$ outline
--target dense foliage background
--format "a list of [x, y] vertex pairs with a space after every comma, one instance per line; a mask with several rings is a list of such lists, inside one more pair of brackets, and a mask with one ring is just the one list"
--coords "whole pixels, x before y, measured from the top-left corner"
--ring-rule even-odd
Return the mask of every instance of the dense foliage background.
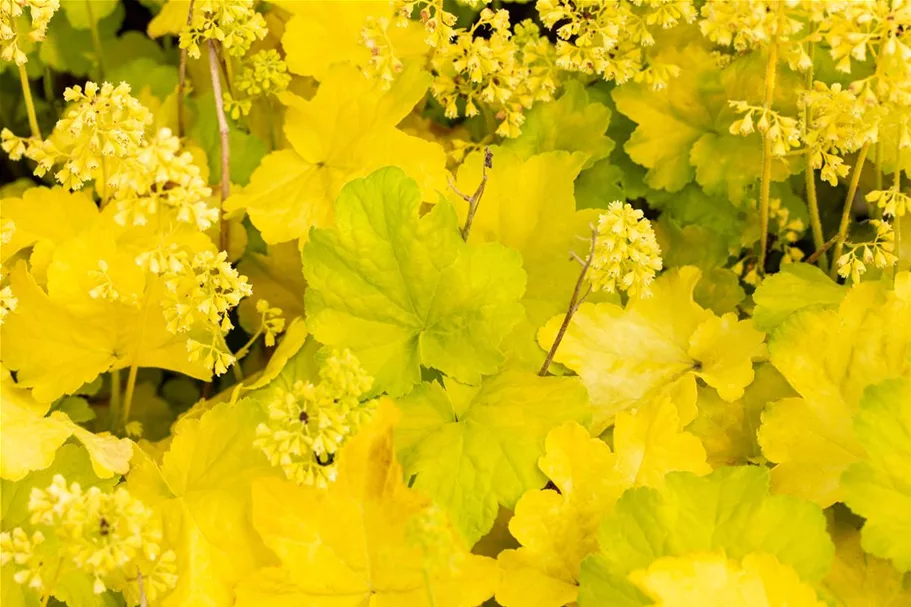
[[585, 0], [489, 1], [0, 0], [0, 172], [0, 599], [3, 605], [386, 606], [899, 606], [911, 604], [911, 216], [906, 176], [911, 163], [911, 5], [904, 0]]

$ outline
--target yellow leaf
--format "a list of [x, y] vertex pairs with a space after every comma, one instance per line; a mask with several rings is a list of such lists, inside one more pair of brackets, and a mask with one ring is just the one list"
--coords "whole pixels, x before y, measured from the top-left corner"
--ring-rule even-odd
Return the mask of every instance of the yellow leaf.
[[[718, 389], [719, 395], [726, 400], [736, 400], [753, 378], [752, 361], [765, 353], [762, 333], [752, 328], [750, 320], [738, 321], [731, 315], [719, 318], [693, 301], [693, 290], [700, 277], [700, 272], [696, 267], [686, 266], [662, 274], [654, 283], [652, 298], [630, 300], [625, 308], [612, 304], [583, 304], [573, 318], [554, 359], [580, 374], [589, 392], [594, 408], [593, 433], [600, 433], [611, 424], [616, 414], [670, 390], [695, 389], [695, 378], [700, 377]], [[551, 319], [537, 334], [542, 348], [549, 349], [563, 320], [562, 314]], [[691, 421], [697, 412], [675, 398], [683, 423]]]
[[519, 501], [509, 525], [510, 532], [522, 545], [519, 549], [503, 551], [497, 559], [503, 575], [496, 597], [498, 602], [507, 607], [519, 607], [530, 604], [557, 607], [574, 602], [578, 591], [579, 570], [583, 559], [598, 550], [597, 529], [602, 517], [613, 505], [630, 483], [616, 470], [616, 458], [606, 443], [590, 436], [586, 428], [574, 423], [568, 423], [551, 431], [546, 440], [546, 453], [539, 459], [539, 465], [558, 490], [528, 491]]
[[801, 580], [792, 568], [779, 562], [774, 556], [761, 553], [748, 554], [739, 563], [720, 554], [703, 553], [682, 557], [671, 556], [659, 558], [651, 563], [647, 569], [634, 571], [628, 577], [653, 599], [655, 607], [691, 607], [697, 605], [701, 607], [824, 607], [824, 603], [818, 600], [814, 588]]
[[53, 462], [56, 451], [72, 435], [85, 445], [91, 457], [93, 468], [97, 476], [104, 478], [127, 473], [133, 450], [130, 439], [118, 439], [108, 433], [94, 434], [73, 423], [65, 413], [55, 412], [45, 418], [50, 405], [36, 401], [30, 392], [16, 384], [4, 369], [0, 384], [0, 419], [0, 477], [11, 481], [22, 480], [30, 471], [46, 469]]
[[185, 419], [175, 428], [176, 433], [159, 466], [150, 456], [140, 452], [127, 479], [128, 490], [161, 517], [164, 523], [163, 550], [172, 549], [177, 554], [178, 584], [161, 604], [165, 607], [188, 606], [228, 607], [234, 603], [234, 587], [238, 580], [262, 565], [271, 563], [272, 559], [250, 523], [250, 484], [257, 478], [275, 473], [253, 442], [256, 427], [262, 416], [258, 406], [243, 401], [235, 405], [221, 403], [197, 419]]
[[182, 29], [186, 26], [189, 9], [191, 4], [191, 0], [168, 0], [161, 8], [161, 10], [149, 23], [147, 27], [147, 34], [152, 38], [158, 38], [168, 34], [179, 34]]
[[51, 256], [58, 245], [76, 236], [95, 222], [99, 215], [98, 209], [90, 196], [84, 192], [70, 192], [63, 188], [33, 187], [24, 192], [21, 198], [5, 198], [0, 209], [0, 223], [5, 229], [10, 221], [13, 225], [12, 238], [0, 246], [0, 264], [4, 262], [17, 252], [29, 246], [33, 246], [30, 258], [31, 273], [42, 285], [45, 281], [45, 272]]
[[336, 66], [327, 75], [313, 99], [308, 101], [289, 93], [281, 96], [287, 107], [284, 133], [293, 149], [276, 151], [265, 157], [243, 192], [228, 199], [224, 206], [230, 213], [244, 207], [267, 243], [273, 244], [306, 237], [311, 227], [332, 226], [334, 201], [344, 185], [355, 178], [365, 176], [380, 167], [397, 165], [417, 181], [425, 200], [437, 200], [436, 191], [446, 188], [445, 154], [440, 146], [405, 134], [394, 126], [409, 112], [425, 93], [430, 81], [430, 75], [415, 69], [405, 71], [388, 91], [383, 91], [378, 84], [367, 80], [353, 67]]
[[304, 316], [304, 292], [306, 285], [303, 274], [300, 252], [295, 242], [269, 246], [266, 254], [247, 253], [237, 266], [239, 272], [247, 277], [253, 288], [253, 295], [242, 300], [237, 309], [241, 326], [250, 334], [254, 333], [260, 325], [261, 314], [256, 311], [256, 302], [265, 298], [271, 306], [280, 308], [288, 322], [295, 318]]
[[[523, 304], [526, 309], [526, 318], [518, 324], [505, 345], [513, 350], [513, 357], [520, 359], [536, 370], [540, 368], [545, 353], [535, 342], [535, 331], [550, 318], [565, 309], [581, 267], [568, 256], [572, 250], [584, 257], [590, 233], [589, 225], [597, 220], [597, 210], [577, 210], [573, 192], [573, 184], [587, 158], [583, 153], [549, 152], [524, 159], [515, 151], [504, 148], [493, 148], [493, 165], [490, 169], [481, 204], [472, 225], [469, 243], [498, 242], [520, 252], [528, 278]], [[479, 152], [469, 156], [459, 169], [457, 183], [458, 190], [469, 195], [474, 192], [481, 180], [484, 153]], [[460, 222], [464, 223], [468, 205], [464, 199], [450, 191], [450, 196], [460, 215]]]
[[911, 302], [911, 274], [901, 273], [896, 277], [895, 290], [888, 290], [881, 284], [867, 283], [856, 286], [845, 298], [837, 311], [809, 309], [792, 314], [774, 332], [769, 346], [771, 361], [802, 397], [784, 399], [771, 404], [764, 411], [758, 437], [764, 455], [777, 465], [771, 470], [774, 490], [811, 500], [824, 507], [843, 500], [841, 477], [846, 468], [863, 456], [864, 451], [855, 434], [853, 420], [866, 387], [891, 378], [911, 377]]
[[684, 431], [676, 407], [669, 397], [665, 396], [651, 401], [634, 412], [625, 411], [617, 414], [613, 433], [614, 447], [617, 458], [617, 469], [630, 485], [660, 487], [666, 474], [672, 471], [688, 471], [698, 474], [708, 474], [711, 470], [706, 461], [706, 452], [699, 438], [688, 432]]
[[[275, 479], [256, 481], [253, 486], [253, 522], [268, 546], [277, 554], [283, 565], [262, 570], [238, 587], [237, 607], [268, 605], [283, 607], [306, 605], [314, 607], [413, 607], [417, 606], [466, 607], [479, 605], [492, 595], [498, 574], [493, 559], [470, 554], [446, 518], [426, 533], [415, 533], [417, 524], [436, 509], [426, 497], [408, 488], [402, 480], [402, 471], [394, 456], [393, 426], [397, 413], [389, 401], [382, 403], [375, 420], [348, 442], [339, 455], [339, 479], [326, 490]], [[447, 563], [437, 564], [439, 553], [445, 553]]]
[[[370, 17], [394, 20], [394, 6], [388, 3], [372, 1], [357, 1], [346, 0], [339, 2], [286, 2], [282, 5], [295, 15], [287, 23], [282, 42], [289, 71], [306, 76], [312, 76], [321, 81], [325, 78], [333, 64], [346, 63], [359, 67], [367, 67], [372, 54], [363, 41], [362, 32]], [[388, 29], [389, 41], [399, 59], [406, 60], [425, 54], [427, 50], [423, 29], [417, 22], [408, 21], [406, 28], [391, 24]]]

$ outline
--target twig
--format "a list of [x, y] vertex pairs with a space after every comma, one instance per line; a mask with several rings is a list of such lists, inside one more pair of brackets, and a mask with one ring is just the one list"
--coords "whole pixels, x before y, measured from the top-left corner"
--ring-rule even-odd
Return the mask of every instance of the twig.
[[[589, 253], [583, 265], [573, 291], [569, 304], [567, 312], [559, 329], [552, 345], [543, 363], [538, 375], [542, 377], [546, 376], [559, 346], [563, 339], [573, 316], [591, 291], [591, 286], [582, 295], [582, 286], [594, 255], [595, 244], [597, 236], [597, 231], [592, 225], [592, 230]], [[579, 259], [573, 252], [571, 258]]]
[[228, 241], [228, 226], [224, 216], [223, 204], [230, 194], [230, 162], [229, 129], [225, 113], [219, 69], [218, 55], [214, 41], [208, 40], [208, 46], [209, 64], [217, 115], [221, 145], [221, 179], [220, 183], [221, 195], [221, 202], [219, 210], [219, 247], [222, 251], [227, 249]]
[[[185, 129], [184, 96], [188, 52], [187, 48], [181, 48], [180, 53], [178, 90], [177, 127], [177, 133], [178, 139], [182, 137]], [[188, 28], [191, 26], [195, 0], [190, 0], [186, 24]]]
[[818, 260], [836, 243], [838, 239], [838, 235], [837, 234], [827, 241], [815, 251], [806, 259], [806, 263], [811, 264], [815, 263]]
[[481, 181], [476, 190], [471, 196], [469, 196], [459, 191], [450, 178], [450, 186], [454, 192], [465, 200], [469, 206], [464, 226], [461, 231], [462, 241], [467, 241], [478, 206], [485, 190], [488, 178], [488, 170], [492, 168], [492, 164], [493, 154], [489, 147], [485, 147]]

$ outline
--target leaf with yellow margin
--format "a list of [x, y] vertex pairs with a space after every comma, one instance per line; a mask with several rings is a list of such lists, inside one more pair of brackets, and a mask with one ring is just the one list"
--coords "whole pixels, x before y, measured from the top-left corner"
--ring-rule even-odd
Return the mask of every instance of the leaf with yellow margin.
[[[239, 586], [236, 607], [256, 607], [267, 604], [276, 607], [307, 605], [314, 607], [464, 607], [479, 605], [492, 595], [498, 578], [494, 560], [470, 554], [444, 517], [427, 533], [416, 532], [434, 507], [429, 499], [406, 486], [394, 454], [393, 425], [398, 414], [388, 400], [381, 404], [374, 420], [344, 446], [339, 455], [339, 478], [326, 489], [295, 485], [287, 480], [270, 479], [253, 482], [253, 523], [269, 547], [278, 555], [282, 566], [264, 568]], [[434, 557], [442, 555], [447, 563], [440, 565]]]

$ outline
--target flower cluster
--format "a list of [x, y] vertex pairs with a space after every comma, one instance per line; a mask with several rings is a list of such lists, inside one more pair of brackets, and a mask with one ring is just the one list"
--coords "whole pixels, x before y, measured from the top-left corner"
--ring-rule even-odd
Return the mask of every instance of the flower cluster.
[[244, 94], [244, 97], [233, 97], [228, 91], [223, 94], [227, 110], [235, 120], [248, 114], [255, 99], [273, 97], [286, 90], [291, 81], [291, 77], [287, 69], [287, 65], [276, 50], [267, 50], [259, 52], [244, 60], [244, 67], [236, 81], [235, 86], [237, 90]]
[[743, 114], [742, 118], [734, 121], [729, 128], [730, 134], [746, 136], [757, 130], [770, 141], [772, 155], [779, 158], [785, 156], [791, 148], [800, 147], [800, 132], [797, 120], [782, 115], [776, 111], [759, 106], [751, 105], [743, 101], [730, 101], [729, 103], [736, 113]]
[[151, 113], [130, 94], [130, 86], [124, 82], [116, 85], [106, 82], [100, 86], [89, 80], [84, 89], [78, 85], [65, 90], [64, 99], [73, 104], [56, 126], [54, 133], [45, 141], [26, 141], [13, 135], [7, 128], [2, 132], [3, 146], [13, 160], [19, 160], [23, 154], [38, 163], [35, 174], [41, 176], [58, 164], [64, 165], [55, 174], [56, 179], [68, 189], [79, 190], [85, 182], [94, 179], [104, 185], [107, 177], [115, 174], [125, 160], [135, 157], [144, 141], [145, 128], [153, 121]]
[[[785, 0], [753, 0], [746, 2], [735, 0], [709, 0], [702, 6], [701, 13], [700, 28], [704, 36], [716, 44], [731, 47], [738, 51], [745, 51], [768, 45], [774, 40], [785, 41], [802, 31], [804, 23], [787, 9], [798, 3]], [[813, 16], [820, 17], [819, 11], [813, 11]]]
[[[518, 137], [524, 118], [524, 112], [536, 101], [550, 100], [556, 87], [549, 43], [531, 22], [523, 24], [519, 37], [513, 37], [510, 27], [508, 12], [504, 10], [494, 11], [486, 8], [481, 11], [479, 20], [470, 28], [455, 30], [451, 41], [437, 47], [430, 62], [435, 76], [431, 90], [435, 98], [444, 106], [447, 117], [456, 118], [462, 112], [467, 116], [479, 115], [481, 106], [489, 108], [500, 123], [496, 132], [503, 137]], [[490, 35], [481, 35], [486, 30]]]
[[666, 78], [674, 73], [675, 69], [648, 70], [644, 49], [656, 43], [651, 27], [666, 29], [695, 20], [697, 13], [692, 0], [538, 0], [536, 7], [542, 21], [546, 27], [555, 29], [558, 40], [556, 45], [557, 65], [566, 70], [601, 75], [604, 79], [623, 83], [634, 79], [649, 82], [656, 90], [666, 85]]
[[208, 333], [210, 342], [204, 343], [192, 337], [188, 338], [187, 345], [190, 360], [202, 360], [205, 366], [220, 375], [226, 372], [228, 367], [235, 362], [234, 356], [225, 348], [223, 336], [233, 328], [229, 315], [230, 310], [237, 306], [242, 298], [252, 294], [252, 289], [246, 277], [239, 274], [227, 260], [227, 253], [223, 251], [217, 254], [210, 251], [196, 253], [191, 260], [180, 254], [174, 255], [168, 262], [168, 270], [164, 275], [166, 293], [163, 308], [168, 330], [175, 334], [202, 331]]
[[285, 328], [285, 322], [282, 309], [275, 307], [271, 307], [268, 301], [264, 299], [261, 299], [256, 302], [256, 310], [261, 316], [261, 330], [264, 334], [264, 342], [267, 348], [275, 345], [277, 336], [281, 334]]
[[265, 19], [254, 8], [255, 0], [197, 0], [189, 23], [180, 34], [179, 48], [187, 49], [189, 57], [200, 58], [200, 45], [212, 40], [218, 40], [229, 54], [240, 57], [244, 56], [255, 40], [264, 38], [268, 31]]
[[880, 208], [885, 216], [894, 217], [903, 217], [911, 208], [911, 197], [900, 191], [900, 189], [894, 187], [887, 190], [878, 190], [872, 191], [866, 195], [867, 202], [875, 205]]
[[610, 203], [607, 213], [600, 215], [589, 270], [589, 281], [593, 291], [626, 291], [632, 296], [648, 297], [651, 293], [649, 287], [657, 272], [662, 269], [661, 252], [649, 220], [643, 218], [643, 212], [619, 201]]
[[791, 219], [789, 209], [783, 205], [780, 198], [771, 198], [769, 207], [771, 219], [777, 227], [777, 235], [774, 246], [783, 253], [782, 264], [800, 261], [804, 256], [803, 250], [793, 245], [799, 241], [807, 227], [801, 219]]
[[267, 405], [268, 420], [257, 427], [255, 444], [262, 449], [273, 465], [281, 467], [288, 478], [302, 485], [313, 485], [324, 488], [336, 479], [338, 470], [335, 457], [344, 442], [372, 417], [375, 406], [374, 401], [361, 402], [362, 397], [370, 390], [373, 380], [364, 371], [355, 357], [347, 350], [330, 352], [321, 365], [318, 384], [300, 381], [295, 382], [290, 390], [282, 390]]
[[[152, 517], [152, 512], [121, 486], [108, 494], [96, 487], [85, 490], [77, 483], [68, 484], [62, 475], [56, 475], [48, 489], [33, 488], [29, 499], [30, 523], [37, 528], [30, 537], [21, 527], [0, 535], [0, 562], [15, 564], [14, 580], [46, 594], [54, 590], [46, 586], [61, 578], [61, 571], [74, 570], [92, 577], [94, 593], [100, 594], [109, 588], [125, 592], [134, 599], [131, 604], [139, 604], [139, 578], [143, 580], [143, 594], [152, 602], [176, 584], [176, 556], [171, 550], [161, 554], [160, 546], [162, 535], [160, 526]], [[47, 537], [55, 537], [53, 554], [43, 554], [41, 550]], [[44, 563], [56, 563], [50, 578], [44, 575]]]
[[204, 231], [218, 220], [218, 209], [207, 205], [206, 200], [212, 193], [201, 175], [201, 171], [188, 151], [181, 152], [179, 139], [167, 128], [163, 128], [154, 136], [143, 142], [129, 162], [122, 165], [121, 169], [108, 182], [116, 187], [113, 199], [117, 209], [115, 220], [122, 225], [144, 225], [160, 212], [171, 211], [177, 222], [192, 224]]
[[815, 169], [821, 169], [820, 177], [835, 187], [839, 178], [843, 178], [849, 173], [849, 167], [844, 164], [843, 157], [876, 140], [878, 132], [878, 116], [848, 88], [843, 88], [837, 83], [829, 85], [816, 81], [812, 90], [805, 93], [801, 99], [801, 103], [807, 110], [807, 121], [803, 138], [809, 155], [810, 166]]
[[0, 59], [7, 62], [13, 62], [19, 65], [24, 65], [27, 61], [26, 53], [21, 49], [19, 37], [23, 33], [19, 31], [20, 19], [28, 7], [31, 24], [31, 29], [27, 34], [29, 40], [38, 42], [45, 39], [48, 25], [55, 12], [59, 9], [59, 0], [0, 0]]
[[895, 241], [892, 225], [882, 220], [870, 220], [869, 224], [874, 228], [874, 234], [872, 240], [856, 243], [847, 243], [847, 251], [836, 260], [838, 274], [845, 278], [850, 277], [854, 283], [859, 282], [861, 277], [871, 265], [881, 269], [887, 268], [895, 265], [898, 259], [895, 253]]
[[390, 26], [400, 25], [401, 19], [392, 20], [387, 17], [369, 17], [366, 24], [361, 33], [362, 43], [370, 51], [371, 55], [366, 71], [368, 77], [377, 79], [389, 85], [404, 68], [403, 62], [398, 58], [393, 44], [390, 38], [389, 31]]
[[431, 504], [407, 522], [405, 530], [405, 539], [408, 544], [418, 547], [423, 554], [424, 566], [431, 572], [445, 572], [449, 574], [457, 574], [465, 557], [465, 553], [457, 549], [459, 539], [456, 534], [446, 512], [436, 504]]

